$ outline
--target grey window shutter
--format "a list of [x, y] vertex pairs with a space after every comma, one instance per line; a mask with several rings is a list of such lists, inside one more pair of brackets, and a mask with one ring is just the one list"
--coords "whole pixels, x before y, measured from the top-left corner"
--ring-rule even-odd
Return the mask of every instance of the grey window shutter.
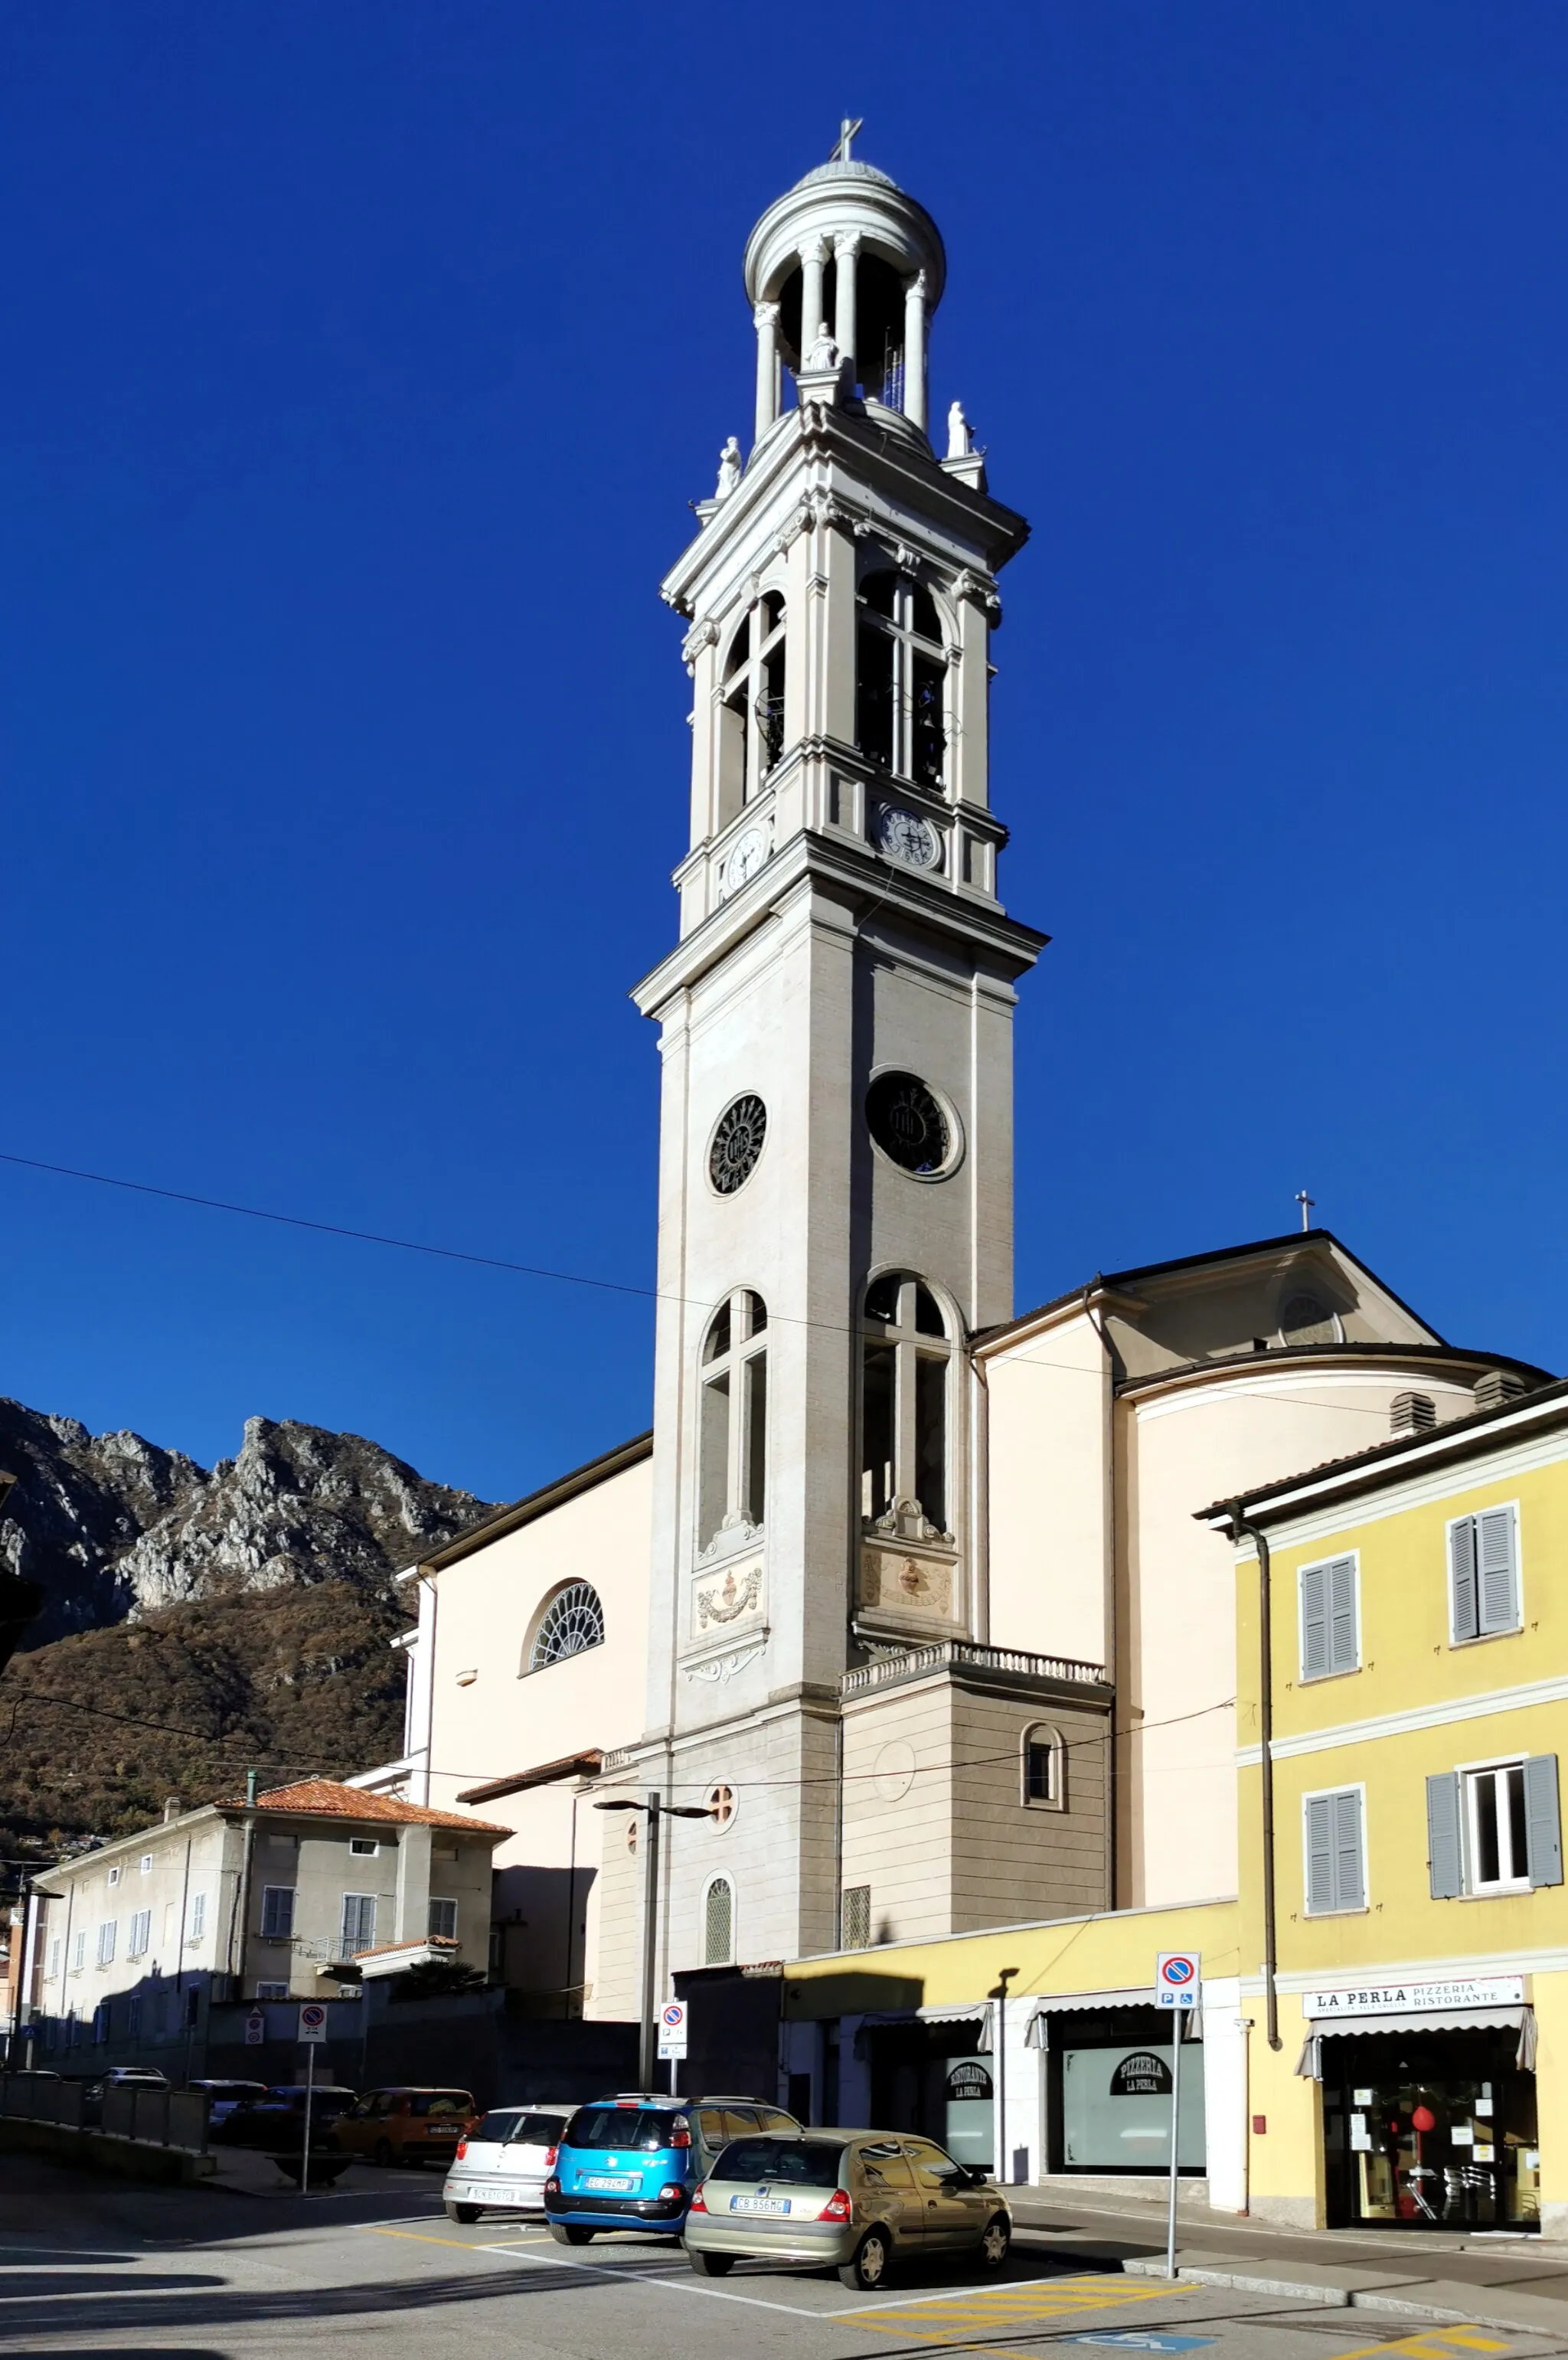
[[1557, 1756], [1549, 1754], [1529, 1757], [1523, 1765], [1527, 1847], [1528, 1876], [1531, 1887], [1563, 1884]]
[[1475, 1518], [1479, 1568], [1479, 1601], [1478, 1629], [1482, 1633], [1511, 1631], [1519, 1625], [1519, 1612], [1514, 1518], [1512, 1509], [1505, 1507], [1483, 1512]]
[[1325, 1570], [1329, 1626], [1329, 1657], [1331, 1669], [1336, 1673], [1356, 1669], [1357, 1662], [1356, 1584], [1356, 1559], [1351, 1556], [1334, 1561]]
[[1351, 1788], [1333, 1797], [1336, 1908], [1357, 1909], [1365, 1907], [1366, 1892], [1362, 1820], [1362, 1798], [1359, 1792]]
[[1321, 1677], [1330, 1669], [1328, 1620], [1326, 1609], [1326, 1569], [1319, 1566], [1303, 1569], [1301, 1576], [1301, 1677], [1305, 1680]]
[[1479, 1631], [1475, 1523], [1472, 1516], [1458, 1519], [1450, 1528], [1452, 1626], [1455, 1641], [1476, 1636]]
[[1332, 1797], [1313, 1797], [1306, 1801], [1307, 1914], [1319, 1914], [1334, 1910], [1334, 1863]]
[[1459, 1774], [1451, 1772], [1428, 1775], [1426, 1782], [1430, 1894], [1434, 1898], [1458, 1897], [1464, 1891]]

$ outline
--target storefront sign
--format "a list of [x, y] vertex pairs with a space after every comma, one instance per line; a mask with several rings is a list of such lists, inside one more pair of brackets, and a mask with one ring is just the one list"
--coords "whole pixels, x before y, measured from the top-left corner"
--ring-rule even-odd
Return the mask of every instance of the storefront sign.
[[949, 2101], [961, 2102], [988, 2101], [993, 2096], [993, 2085], [990, 2074], [983, 2065], [974, 2060], [962, 2060], [947, 2074], [946, 2093]]
[[1145, 2050], [1127, 2054], [1116, 2064], [1109, 2081], [1109, 2095], [1113, 2097], [1171, 2095], [1172, 2085], [1171, 2070], [1162, 2058], [1154, 2052]]
[[1523, 1978], [1502, 1976], [1454, 1981], [1389, 1983], [1308, 1992], [1301, 1998], [1303, 2016], [1315, 2019], [1382, 2014], [1399, 2014], [1457, 2009], [1518, 2006], [1525, 2002]]

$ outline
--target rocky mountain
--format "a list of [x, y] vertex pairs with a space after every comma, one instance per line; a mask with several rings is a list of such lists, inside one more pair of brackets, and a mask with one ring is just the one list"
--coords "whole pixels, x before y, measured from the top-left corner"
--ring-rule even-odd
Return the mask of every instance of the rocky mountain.
[[346, 1775], [396, 1754], [401, 1743], [403, 1675], [389, 1641], [408, 1617], [394, 1577], [488, 1513], [474, 1495], [430, 1481], [372, 1441], [290, 1421], [248, 1420], [240, 1453], [209, 1470], [127, 1432], [93, 1436], [78, 1422], [0, 1400], [0, 1465], [18, 1477], [0, 1534], [0, 1561], [44, 1588], [48, 1604], [0, 1681], [0, 1821], [28, 1851], [68, 1838], [124, 1832], [158, 1817], [169, 1793], [192, 1804], [229, 1791], [252, 1765], [271, 1784], [302, 1775]]
[[78, 1422], [0, 1400], [0, 1464], [18, 1477], [7, 1523], [0, 1526], [0, 1561], [45, 1588], [49, 1604], [23, 1644], [33, 1648], [63, 1635], [108, 1626], [178, 1601], [335, 1579], [386, 1596], [396, 1573], [480, 1518], [486, 1507], [472, 1494], [428, 1481], [374, 1442], [289, 1421], [247, 1420], [241, 1451], [208, 1470], [128, 1431], [93, 1436]]

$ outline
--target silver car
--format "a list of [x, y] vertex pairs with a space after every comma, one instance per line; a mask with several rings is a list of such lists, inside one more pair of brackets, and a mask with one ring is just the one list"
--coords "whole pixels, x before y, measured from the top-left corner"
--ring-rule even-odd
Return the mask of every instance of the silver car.
[[737, 2137], [723, 2149], [692, 2198], [682, 2239], [694, 2270], [704, 2276], [723, 2276], [742, 2257], [835, 2268], [844, 2285], [868, 2291], [883, 2284], [896, 2258], [953, 2251], [970, 2253], [987, 2274], [1001, 2269], [1010, 2246], [1011, 2221], [1006, 2201], [985, 2168], [960, 2164], [931, 2140], [913, 2135], [822, 2128], [788, 2136]]
[[542, 2210], [544, 2181], [554, 2167], [556, 2149], [562, 2129], [577, 2108], [570, 2103], [491, 2109], [459, 2142], [442, 2190], [447, 2216], [463, 2223], [476, 2221], [486, 2208]]

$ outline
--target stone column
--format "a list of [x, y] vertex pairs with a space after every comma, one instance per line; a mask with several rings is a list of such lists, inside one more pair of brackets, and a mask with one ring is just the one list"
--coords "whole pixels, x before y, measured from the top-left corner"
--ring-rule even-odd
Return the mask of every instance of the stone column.
[[847, 232], [835, 236], [833, 248], [836, 269], [834, 334], [845, 369], [845, 382], [852, 388], [860, 377], [857, 355], [856, 271], [861, 241], [860, 232]]
[[755, 440], [759, 442], [775, 421], [779, 414], [779, 398], [777, 333], [779, 307], [776, 302], [762, 301], [754, 306], [754, 322], [757, 333], [757, 365]]
[[828, 251], [825, 239], [819, 237], [801, 248], [800, 257], [802, 274], [802, 293], [800, 343], [800, 361], [803, 367], [822, 325], [823, 303], [823, 277]]
[[926, 350], [926, 274], [922, 270], [905, 283], [904, 414], [923, 432], [927, 423]]

